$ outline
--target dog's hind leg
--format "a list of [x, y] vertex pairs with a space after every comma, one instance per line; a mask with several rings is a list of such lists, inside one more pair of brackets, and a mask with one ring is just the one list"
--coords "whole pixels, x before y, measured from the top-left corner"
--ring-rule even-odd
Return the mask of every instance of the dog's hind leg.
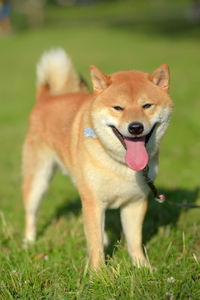
[[36, 217], [38, 208], [43, 195], [47, 189], [52, 176], [55, 169], [55, 159], [53, 153], [49, 149], [49, 148], [36, 138], [31, 140], [27, 138], [23, 150], [23, 182], [22, 186], [23, 194], [23, 199], [25, 211], [25, 242], [31, 242], [35, 240], [36, 234]]
[[110, 240], [106, 232], [104, 230], [104, 234], [103, 241], [104, 247], [108, 247], [108, 246], [110, 242]]

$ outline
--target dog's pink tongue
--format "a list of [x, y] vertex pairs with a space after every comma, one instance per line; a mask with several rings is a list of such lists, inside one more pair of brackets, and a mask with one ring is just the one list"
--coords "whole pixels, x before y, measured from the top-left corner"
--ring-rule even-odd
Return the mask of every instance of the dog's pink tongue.
[[139, 138], [134, 140], [132, 139], [125, 138], [124, 141], [126, 145], [127, 150], [126, 154], [125, 159], [126, 162], [129, 167], [130, 168], [136, 171], [140, 171], [140, 170], [144, 169], [148, 162], [148, 155], [145, 146], [145, 137], [143, 138]]

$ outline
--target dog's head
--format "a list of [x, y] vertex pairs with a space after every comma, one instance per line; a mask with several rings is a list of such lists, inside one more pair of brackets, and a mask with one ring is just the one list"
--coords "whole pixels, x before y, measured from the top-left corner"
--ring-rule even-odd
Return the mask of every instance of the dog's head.
[[160, 142], [167, 128], [173, 105], [168, 93], [169, 89], [169, 70], [167, 65], [162, 65], [150, 74], [138, 71], [124, 71], [115, 73], [111, 75], [106, 75], [95, 66], [91, 66], [90, 71], [94, 92], [95, 98], [92, 111], [93, 124], [95, 131], [105, 147], [114, 158], [124, 163], [124, 157], [127, 164], [131, 169], [138, 171], [143, 169], [151, 158], [157, 153]]

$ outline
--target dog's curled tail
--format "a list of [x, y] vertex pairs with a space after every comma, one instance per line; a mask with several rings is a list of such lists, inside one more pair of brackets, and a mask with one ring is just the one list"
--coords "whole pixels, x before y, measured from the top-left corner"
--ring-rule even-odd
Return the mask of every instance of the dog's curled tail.
[[61, 48], [56, 48], [58, 49], [53, 49], [43, 53], [37, 65], [36, 74], [37, 72], [37, 91], [39, 95], [44, 88], [50, 90], [50, 95], [55, 95], [67, 93], [82, 92], [88, 92], [88, 87], [86, 83], [79, 75], [76, 71], [74, 67], [71, 59], [65, 51]]

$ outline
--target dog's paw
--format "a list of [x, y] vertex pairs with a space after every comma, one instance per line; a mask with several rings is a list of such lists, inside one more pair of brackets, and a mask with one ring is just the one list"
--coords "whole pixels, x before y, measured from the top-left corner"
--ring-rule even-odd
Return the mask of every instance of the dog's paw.
[[151, 269], [152, 268], [149, 262], [144, 256], [140, 256], [136, 257], [133, 257], [132, 260], [133, 265], [139, 268], [147, 268]]
[[22, 244], [22, 248], [26, 249], [32, 244], [35, 242], [35, 238], [31, 237], [33, 238], [29, 238], [25, 237], [23, 240]]

